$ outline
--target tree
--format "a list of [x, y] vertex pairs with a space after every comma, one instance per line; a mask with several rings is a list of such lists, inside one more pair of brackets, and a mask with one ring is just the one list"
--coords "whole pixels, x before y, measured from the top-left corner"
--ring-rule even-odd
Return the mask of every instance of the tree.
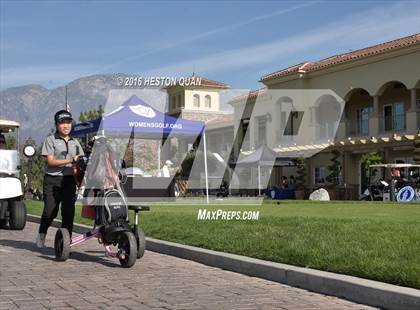
[[296, 181], [296, 189], [298, 190], [304, 190], [307, 183], [307, 174], [306, 159], [304, 158], [297, 158], [296, 162], [297, 166], [296, 165], [297, 169], [296, 174], [297, 172]]
[[10, 136], [6, 137], [6, 149], [10, 150], [15, 149], [16, 149], [16, 144], [17, 142], [15, 137], [13, 136]]
[[[202, 170], [197, 170], [191, 171], [195, 162], [196, 167], [200, 167], [204, 168], [204, 153], [200, 150], [194, 148], [191, 149], [182, 162], [178, 171], [177, 176], [185, 179], [189, 177], [192, 178], [199, 178], [199, 174]], [[212, 171], [216, 170], [218, 162], [214, 157], [207, 154], [207, 159], [208, 171]]]
[[361, 163], [364, 169], [368, 169], [369, 167], [370, 166], [376, 164], [381, 164], [383, 163], [383, 159], [379, 153], [375, 152], [371, 152], [363, 155], [361, 159]]
[[196, 154], [196, 149], [191, 149], [187, 154], [182, 162], [178, 171], [180, 177], [183, 178], [188, 178], [188, 177], [190, 174], [193, 164]]
[[81, 112], [79, 116], [79, 121], [82, 122], [86, 122], [87, 119], [85, 113], [83, 112]]
[[81, 122], [85, 122], [96, 119], [102, 117], [104, 110], [102, 106], [103, 105], [99, 105], [97, 109], [90, 110], [86, 111], [80, 113], [79, 117], [79, 121]]
[[[104, 111], [102, 107], [102, 105], [99, 105], [97, 109], [95, 109], [87, 111], [82, 111], [79, 116], [79, 122], [88, 122], [88, 121], [100, 118], [103, 115]], [[86, 142], [84, 139], [80, 141], [82, 148], [86, 149]], [[92, 135], [91, 133], [88, 137], [91, 135]]]
[[377, 164], [382, 164], [384, 161], [382, 157], [379, 153], [375, 152], [365, 153], [361, 158], [361, 169], [362, 167], [361, 179], [362, 191], [364, 191], [369, 185], [369, 166]]
[[333, 150], [332, 152], [331, 165], [328, 166], [329, 174], [326, 178], [327, 182], [332, 186], [338, 186], [339, 184], [339, 177], [341, 170], [341, 165], [339, 160], [338, 159], [341, 155], [341, 153], [337, 150]]

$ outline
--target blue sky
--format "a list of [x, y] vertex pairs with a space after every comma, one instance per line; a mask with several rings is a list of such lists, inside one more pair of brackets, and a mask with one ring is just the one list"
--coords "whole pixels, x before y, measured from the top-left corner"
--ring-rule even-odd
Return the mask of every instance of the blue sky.
[[170, 1], [166, 2], [114, 1], [0, 1], [0, 89], [34, 83], [50, 88], [60, 86], [82, 76], [107, 73], [129, 73], [145, 76], [181, 76], [190, 75], [194, 69], [197, 74], [230, 84], [233, 88], [252, 89], [262, 87], [258, 80], [263, 75], [303, 61], [311, 61], [420, 32], [420, 1], [244, 1], [208, 1]]

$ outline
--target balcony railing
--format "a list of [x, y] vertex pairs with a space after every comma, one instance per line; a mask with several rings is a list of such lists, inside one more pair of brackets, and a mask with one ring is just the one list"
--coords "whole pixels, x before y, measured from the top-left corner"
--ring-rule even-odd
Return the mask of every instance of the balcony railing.
[[379, 130], [381, 133], [385, 133], [402, 132], [406, 131], [406, 116], [405, 114], [403, 115], [397, 115], [393, 117], [389, 117], [381, 118], [379, 120]]
[[346, 121], [346, 136], [348, 137], [361, 136], [369, 136], [370, 131], [369, 128], [369, 121], [362, 122], [352, 121]]

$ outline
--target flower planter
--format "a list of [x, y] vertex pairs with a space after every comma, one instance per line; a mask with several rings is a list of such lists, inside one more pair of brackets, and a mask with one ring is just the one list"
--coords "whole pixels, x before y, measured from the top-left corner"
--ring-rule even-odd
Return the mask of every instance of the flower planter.
[[330, 197], [330, 200], [339, 200], [339, 191], [335, 189], [328, 189], [328, 193]]
[[305, 198], [305, 190], [296, 190], [294, 191], [295, 197], [295, 199], [298, 200], [304, 200]]

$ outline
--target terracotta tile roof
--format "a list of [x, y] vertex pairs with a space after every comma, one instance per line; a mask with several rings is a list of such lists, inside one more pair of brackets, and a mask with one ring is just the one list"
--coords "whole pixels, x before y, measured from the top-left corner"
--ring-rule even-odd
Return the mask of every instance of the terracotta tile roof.
[[[229, 89], [230, 87], [229, 85], [224, 83], [213, 80], [203, 77], [202, 77], [195, 75], [191, 75], [193, 76], [185, 77], [185, 80], [194, 78], [195, 79], [201, 79], [201, 84], [198, 86], [194, 86], [197, 87], [216, 88], [223, 89]], [[169, 88], [174, 87], [180, 85], [178, 84], [174, 86], [166, 87]]]
[[213, 118], [208, 120], [206, 123], [206, 125], [212, 125], [222, 123], [228, 123], [233, 121], [234, 120], [234, 116], [232, 112], [231, 114], [229, 114], [219, 115]]
[[316, 62], [306, 62], [298, 64], [294, 66], [277, 71], [264, 76], [260, 80], [260, 82], [268, 81], [277, 77], [289, 75], [300, 72], [308, 72], [318, 70], [339, 64], [364, 58], [371, 56], [381, 54], [396, 49], [402, 48], [420, 43], [420, 33], [394, 40], [358, 50], [333, 56]]
[[201, 86], [204, 87], [213, 87], [226, 89], [231, 87], [227, 84], [212, 80], [202, 77], [201, 78]]
[[181, 118], [189, 120], [202, 121], [203, 121], [207, 124], [211, 124], [221, 122], [227, 122], [231, 120], [233, 120], [233, 115], [234, 114], [220, 111], [219, 112], [211, 111], [205, 111], [207, 112], [199, 111], [188, 111], [183, 110], [181, 115], [180, 116]]
[[265, 87], [259, 89], [251, 91], [249, 93], [238, 96], [231, 99], [230, 103], [241, 101], [243, 100], [254, 99], [259, 95], [262, 95], [266, 93], [267, 92], [267, 88]]

